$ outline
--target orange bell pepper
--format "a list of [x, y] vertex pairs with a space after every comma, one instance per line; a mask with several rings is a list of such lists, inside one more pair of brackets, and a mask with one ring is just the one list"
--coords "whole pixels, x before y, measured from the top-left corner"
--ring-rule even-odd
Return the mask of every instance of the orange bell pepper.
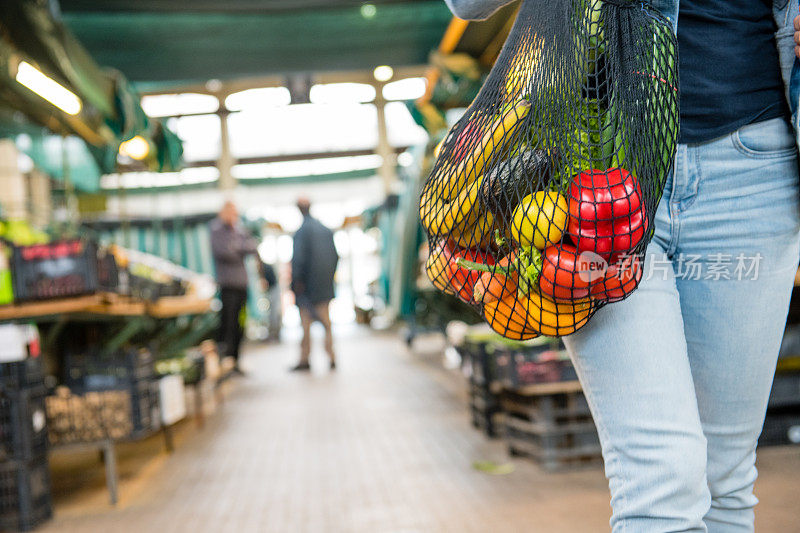
[[515, 294], [484, 305], [484, 316], [493, 330], [510, 339], [521, 340], [533, 338], [538, 335], [553, 336], [564, 336], [575, 332], [587, 323], [593, 309], [592, 301], [587, 298], [569, 302], [556, 302], [532, 290], [527, 296]]

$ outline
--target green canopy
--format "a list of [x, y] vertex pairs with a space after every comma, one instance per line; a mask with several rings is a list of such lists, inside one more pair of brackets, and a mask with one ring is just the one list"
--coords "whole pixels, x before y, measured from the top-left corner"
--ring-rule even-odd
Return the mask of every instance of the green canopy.
[[148, 87], [168, 85], [183, 81], [200, 81], [297, 72], [348, 70], [371, 70], [376, 66], [384, 64], [395, 66], [426, 64], [431, 50], [435, 49], [452, 16], [442, 0], [403, 2], [375, 2], [374, 17], [364, 17], [358, 1], [320, 0], [328, 9], [315, 8], [310, 0], [296, 0], [283, 2], [243, 0], [229, 0], [225, 2], [180, 2], [170, 1], [120, 2], [62, 0], [63, 20], [99, 63], [116, 67], [135, 83], [146, 83]]

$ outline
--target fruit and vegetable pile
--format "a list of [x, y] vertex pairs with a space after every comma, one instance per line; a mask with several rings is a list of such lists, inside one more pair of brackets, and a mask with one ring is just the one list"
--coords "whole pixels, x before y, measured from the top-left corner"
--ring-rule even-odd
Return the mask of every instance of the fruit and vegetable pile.
[[637, 287], [643, 275], [644, 251], [654, 232], [653, 219], [674, 154], [679, 122], [675, 36], [668, 21], [641, 2], [588, 0], [559, 0], [547, 3], [547, 10], [531, 0], [524, 2], [504, 48], [478, 97], [437, 148], [435, 165], [421, 193], [420, 217], [429, 238], [430, 255], [426, 263], [427, 275], [438, 289], [474, 306], [495, 331], [511, 339], [569, 335], [583, 326], [600, 306], [624, 299]]

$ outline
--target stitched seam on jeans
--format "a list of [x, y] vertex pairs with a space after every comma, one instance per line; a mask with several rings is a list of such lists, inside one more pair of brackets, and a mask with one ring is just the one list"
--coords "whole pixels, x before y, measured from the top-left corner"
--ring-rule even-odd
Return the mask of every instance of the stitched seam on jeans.
[[[687, 170], [686, 175], [687, 181], [687, 185], [691, 184], [691, 188], [687, 187], [687, 195], [679, 203], [680, 211], [683, 212], [692, 206], [697, 200], [700, 183], [703, 178], [701, 168], [701, 158], [699, 150], [693, 150], [692, 157], [692, 163], [691, 168], [688, 162], [689, 158], [689, 151], [687, 147]], [[694, 175], [694, 180], [692, 184], [692, 175]]]
[[[678, 175], [681, 168], [681, 162], [682, 156], [678, 155], [682, 152], [685, 153], [685, 145], [682, 149], [679, 145], [674, 162], [670, 197], [668, 203], [668, 211], [670, 219], [670, 225], [669, 238], [665, 252], [670, 256], [674, 253], [677, 247], [676, 240], [676, 235], [678, 230], [677, 215], [675, 208], [677, 204], [673, 201], [676, 196]], [[685, 167], [685, 157], [684, 160]]]

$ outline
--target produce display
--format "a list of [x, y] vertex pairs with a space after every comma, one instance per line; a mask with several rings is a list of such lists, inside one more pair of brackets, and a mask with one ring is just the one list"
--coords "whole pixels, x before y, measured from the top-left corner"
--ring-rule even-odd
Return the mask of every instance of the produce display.
[[18, 219], [11, 219], [7, 220], [0, 220], [0, 305], [14, 303], [14, 292], [11, 271], [11, 259], [14, 246], [26, 246], [38, 244], [46, 244], [49, 240], [49, 236], [42, 231], [34, 228], [26, 221]]
[[436, 162], [420, 196], [420, 219], [428, 235], [430, 254], [424, 268], [434, 287], [473, 306], [497, 333], [514, 340], [569, 335], [582, 327], [601, 306], [626, 298], [642, 280], [644, 253], [654, 231], [653, 219], [675, 151], [679, 119], [675, 36], [668, 21], [644, 4], [624, 1], [564, 0], [549, 3], [547, 10], [531, 0], [524, 2], [506, 44], [479, 95], [438, 147]]
[[27, 221], [20, 219], [9, 219], [7, 220], [0, 220], [0, 239], [19, 246], [24, 246], [38, 244], [44, 244], [50, 241], [48, 234], [41, 230], [33, 227]]
[[14, 247], [12, 258], [12, 277], [15, 301], [23, 301], [68, 297], [92, 293], [98, 290], [97, 265], [97, 247], [92, 243], [75, 239], [53, 243]]
[[210, 298], [215, 291], [213, 281], [207, 276], [203, 276], [154, 255], [126, 249], [116, 245], [102, 246], [91, 240], [74, 238], [31, 244], [22, 244], [18, 241], [6, 245], [0, 240], [0, 305], [14, 303], [72, 297], [99, 292], [115, 293], [147, 301], [156, 301], [161, 297], [182, 296], [190, 293], [201, 298]]
[[132, 411], [131, 394], [123, 390], [92, 391], [81, 394], [72, 394], [67, 388], [60, 388], [55, 395], [46, 397], [47, 426], [50, 445], [58, 445], [85, 442], [95, 442], [105, 440], [119, 440], [130, 436], [134, 429]]
[[9, 261], [10, 251], [5, 245], [0, 242], [0, 305], [8, 304], [13, 302], [13, 286]]

